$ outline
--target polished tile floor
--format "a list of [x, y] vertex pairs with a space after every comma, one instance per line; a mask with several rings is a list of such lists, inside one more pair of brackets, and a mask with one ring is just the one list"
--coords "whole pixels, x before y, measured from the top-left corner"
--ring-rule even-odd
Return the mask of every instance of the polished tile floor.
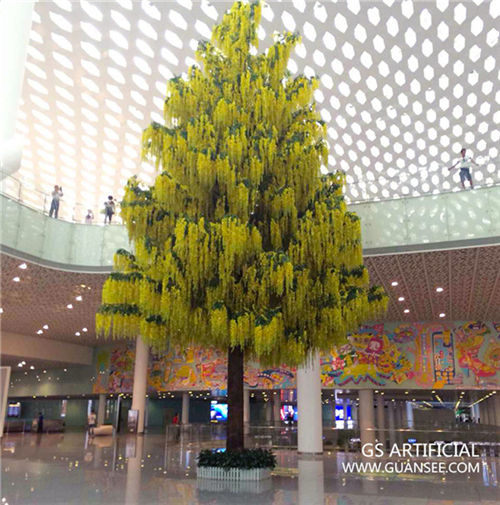
[[61, 434], [9, 434], [2, 439], [1, 505], [117, 504], [136, 505], [166, 504], [179, 505], [244, 505], [373, 505], [456, 505], [500, 504], [500, 492], [499, 485], [500, 459], [485, 453], [481, 458], [481, 469], [479, 473], [442, 478], [436, 475], [413, 475], [406, 477], [363, 476], [343, 473], [342, 462], [357, 460], [358, 455], [327, 452], [321, 460], [313, 461], [298, 458], [293, 450], [277, 450], [278, 466], [271, 480], [260, 483], [229, 484], [213, 481], [196, 480], [196, 455], [201, 446], [181, 439], [180, 443], [167, 443], [162, 435], [98, 437], [90, 441], [84, 433]]

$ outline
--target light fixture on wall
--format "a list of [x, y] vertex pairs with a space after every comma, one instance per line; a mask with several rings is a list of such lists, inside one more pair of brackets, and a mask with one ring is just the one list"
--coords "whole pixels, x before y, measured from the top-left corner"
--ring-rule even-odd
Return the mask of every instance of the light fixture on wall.
[[436, 287], [436, 292], [440, 293], [443, 292], [444, 288], [440, 287]]
[[392, 281], [391, 284], [391, 286], [395, 287], [398, 286], [398, 281]]

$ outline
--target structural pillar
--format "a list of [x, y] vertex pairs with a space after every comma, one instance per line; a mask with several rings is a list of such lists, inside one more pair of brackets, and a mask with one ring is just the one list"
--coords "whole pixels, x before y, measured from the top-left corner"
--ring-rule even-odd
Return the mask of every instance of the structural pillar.
[[146, 405], [146, 392], [148, 367], [149, 349], [140, 336], [136, 340], [136, 351], [134, 369], [133, 396], [132, 401], [132, 409], [138, 411], [138, 416], [137, 433], [144, 433], [144, 429]]
[[388, 431], [390, 447], [394, 446], [395, 442], [396, 444], [396, 439], [395, 434], [396, 436], [395, 427], [395, 402], [391, 401], [388, 404]]
[[323, 451], [323, 438], [322, 414], [320, 361], [319, 352], [311, 353], [306, 362], [297, 369], [297, 396], [298, 418], [298, 452], [304, 454], [321, 454]]
[[272, 400], [267, 400], [265, 403], [265, 417], [266, 425], [270, 425], [272, 424], [273, 416], [273, 407]]
[[407, 423], [406, 427], [410, 429], [414, 428], [413, 407], [412, 402], [408, 401], [406, 401], [406, 419]]
[[325, 501], [324, 488], [324, 466], [323, 459], [302, 459], [298, 458], [298, 505], [324, 505]]
[[351, 415], [353, 423], [353, 429], [356, 429], [358, 426], [359, 425], [358, 420], [358, 409], [357, 405], [354, 400], [351, 404]]
[[244, 434], [248, 434], [250, 430], [250, 392], [246, 387], [244, 390], [243, 420], [244, 424]]
[[373, 390], [369, 389], [364, 389], [359, 391], [359, 419], [361, 443], [362, 449], [365, 444], [375, 444], [375, 430], [374, 415], [373, 394]]
[[189, 424], [189, 414], [190, 402], [189, 393], [187, 392], [183, 392], [182, 397], [182, 408], [181, 421], [182, 425], [186, 425]]
[[281, 396], [280, 391], [274, 391], [273, 394], [272, 404], [273, 412], [273, 421], [275, 426], [280, 426], [281, 422]]
[[490, 423], [490, 425], [495, 426], [497, 424], [494, 400], [495, 399], [491, 397], [487, 399], [488, 407], [488, 415]]
[[126, 478], [125, 487], [125, 505], [139, 505], [144, 502], [141, 490], [142, 461], [144, 442], [144, 437], [134, 437], [127, 440], [127, 447], [129, 455], [128, 457]]
[[105, 421], [106, 399], [106, 395], [104, 394], [99, 394], [98, 404], [97, 417], [97, 424], [98, 426], [103, 425]]
[[497, 426], [500, 426], [500, 396], [499, 394], [495, 394], [492, 398], [492, 400], [494, 404], [495, 410], [496, 422]]
[[29, 37], [32, 21], [32, 16], [34, 1], [2, 0], [0, 4], [0, 55], [0, 67], [2, 71], [2, 79], [0, 79], [0, 108], [2, 112], [0, 118], [0, 180], [18, 170], [21, 161], [23, 140], [16, 133], [16, 118], [23, 84], [27, 50], [29, 43]]
[[345, 398], [344, 397], [342, 405], [343, 411], [344, 425], [344, 429], [348, 429], [347, 420], [348, 414], [347, 403], [347, 399]]
[[381, 442], [385, 449], [386, 436], [385, 425], [385, 421], [384, 398], [380, 393], [377, 397], [377, 418], [378, 438], [379, 442]]

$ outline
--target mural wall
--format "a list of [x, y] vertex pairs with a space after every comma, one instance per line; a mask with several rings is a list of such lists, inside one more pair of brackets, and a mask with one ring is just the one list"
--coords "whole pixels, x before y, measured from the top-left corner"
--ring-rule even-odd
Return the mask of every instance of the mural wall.
[[[321, 361], [323, 388], [365, 388], [370, 387], [439, 389], [444, 388], [477, 389], [496, 389], [500, 387], [500, 323], [485, 323], [477, 321], [444, 324], [440, 323], [378, 324], [361, 327], [357, 333], [349, 336], [348, 343], [322, 355]], [[160, 355], [150, 355], [148, 386], [149, 392], [175, 390], [224, 390], [226, 386], [226, 362], [225, 353], [212, 349], [191, 348], [171, 350]], [[97, 354], [94, 393], [132, 392], [135, 344], [131, 342], [100, 348]], [[295, 387], [295, 369], [285, 366], [262, 370], [257, 363], [251, 362], [246, 365], [245, 382], [249, 388], [262, 389], [286, 389]]]

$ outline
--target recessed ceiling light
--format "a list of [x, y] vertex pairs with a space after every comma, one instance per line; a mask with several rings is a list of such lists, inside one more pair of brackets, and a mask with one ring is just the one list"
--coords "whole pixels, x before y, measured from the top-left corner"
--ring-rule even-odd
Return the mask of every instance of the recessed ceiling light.
[[75, 332], [76, 337], [77, 336], [80, 336], [80, 332]]
[[83, 332], [87, 332], [88, 330], [85, 326], [82, 330]]
[[405, 300], [405, 298], [401, 296], [401, 297], [398, 298], [398, 301], [401, 302]]
[[45, 330], [49, 329], [48, 325], [47, 324], [43, 326], [43, 329], [47, 329]]
[[392, 281], [391, 283], [391, 287], [392, 285], [393, 287], [398, 286], [398, 282], [396, 281]]
[[73, 305], [72, 304], [68, 304], [67, 307], [68, 309], [72, 309], [73, 307]]
[[25, 263], [21, 263], [23, 264], [20, 264], [18, 268], [23, 269], [23, 270], [27, 268], [27, 264]]
[[436, 290], [436, 292], [440, 293], [441, 292], [445, 289], [441, 287], [437, 287]]
[[44, 375], [46, 373], [48, 372], [45, 370], [43, 370]]
[[32, 364], [30, 367], [30, 370], [34, 370], [35, 368]]
[[1, 309], [0, 307], [0, 314], [2, 314], [4, 312], [2, 307]]
[[80, 287], [84, 288], [87, 286], [85, 284], [81, 284]]
[[26, 365], [26, 361], [23, 360], [21, 363], [23, 364], [21, 365]]
[[23, 365], [22, 362], [19, 362], [17, 366], [20, 367], [24, 366]]
[[78, 301], [82, 301], [82, 296], [79, 295], [74, 298]]
[[17, 276], [12, 279], [14, 282], [20, 282], [20, 277]]
[[443, 318], [447, 315], [444, 313], [440, 313], [439, 316], [441, 318]]
[[411, 311], [409, 309], [405, 309], [404, 312], [404, 313], [408, 313]]
[[37, 334], [43, 334], [43, 330], [39, 330], [38, 329]]
[[67, 372], [67, 369], [66, 368], [62, 369], [65, 371], [63, 372]]

